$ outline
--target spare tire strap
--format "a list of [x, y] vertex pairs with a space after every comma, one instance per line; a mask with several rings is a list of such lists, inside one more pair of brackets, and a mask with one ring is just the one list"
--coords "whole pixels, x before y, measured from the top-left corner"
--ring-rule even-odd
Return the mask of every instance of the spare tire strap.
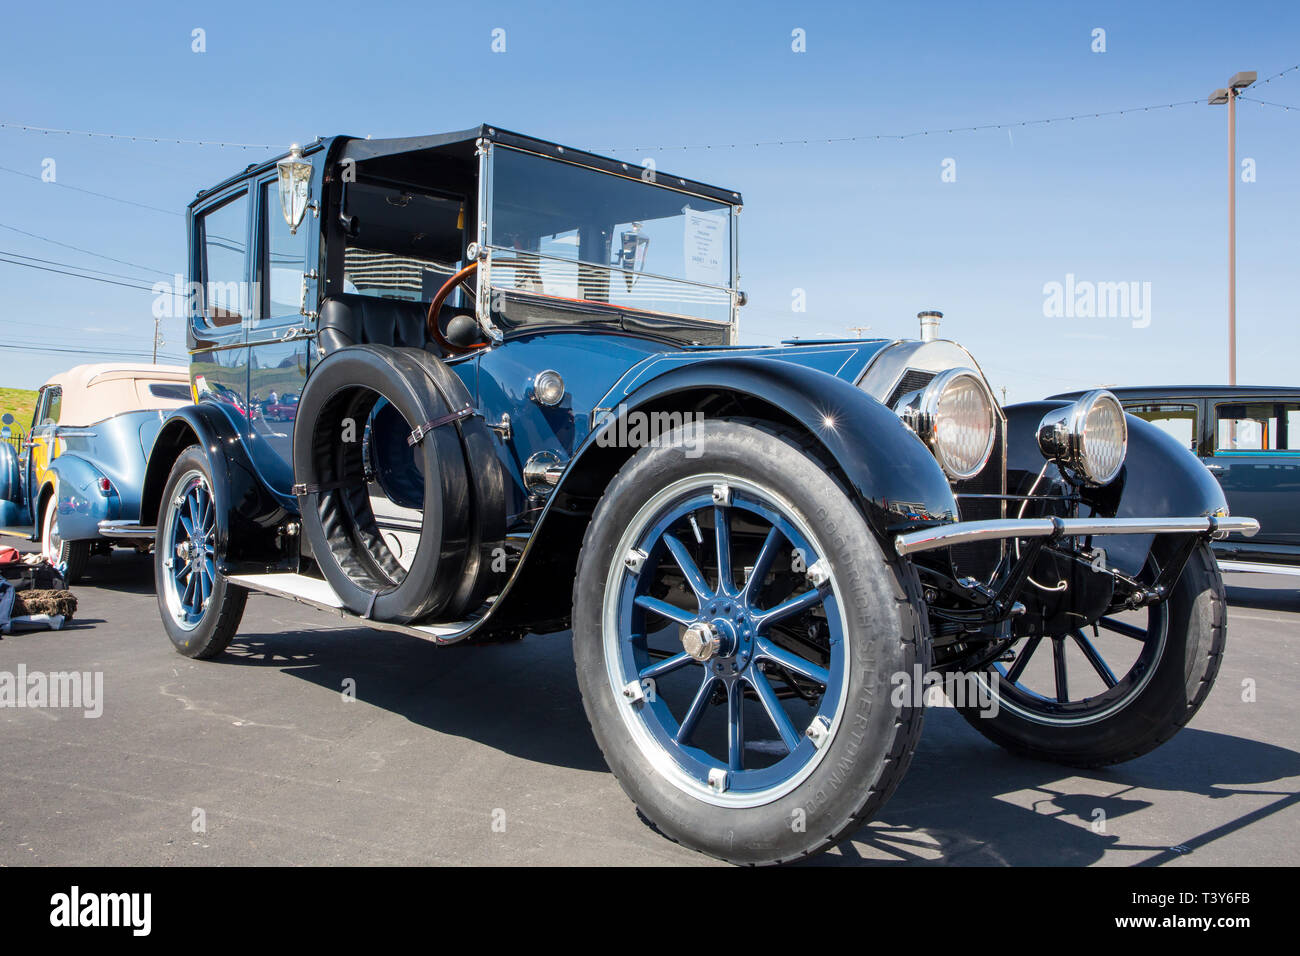
[[357, 487], [356, 481], [334, 481], [322, 483], [297, 483], [292, 486], [291, 493], [295, 496], [303, 496], [308, 494], [326, 492], [351, 487]]
[[473, 408], [468, 405], [458, 410], [431, 420], [414, 428], [407, 438], [407, 446], [414, 446], [420, 443], [427, 433], [440, 426], [461, 420], [473, 414]]

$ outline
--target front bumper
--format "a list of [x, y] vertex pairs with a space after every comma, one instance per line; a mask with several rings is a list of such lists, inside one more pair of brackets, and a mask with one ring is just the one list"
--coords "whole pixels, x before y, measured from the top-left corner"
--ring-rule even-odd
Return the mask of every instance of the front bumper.
[[1053, 539], [1099, 535], [1186, 534], [1203, 534], [1212, 539], [1220, 539], [1233, 532], [1252, 538], [1259, 530], [1259, 522], [1254, 518], [1212, 517], [1139, 518], [1063, 518], [1053, 517], [964, 521], [898, 535], [895, 539], [897, 554], [904, 556], [964, 544], [989, 540], [1017, 538], [1045, 538]]

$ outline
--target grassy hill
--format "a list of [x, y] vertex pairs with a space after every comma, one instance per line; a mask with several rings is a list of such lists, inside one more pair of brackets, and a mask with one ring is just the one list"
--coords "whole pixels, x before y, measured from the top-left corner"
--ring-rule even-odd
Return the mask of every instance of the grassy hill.
[[0, 387], [0, 414], [9, 413], [13, 415], [15, 420], [14, 429], [26, 432], [29, 428], [34, 410], [38, 392], [34, 390]]

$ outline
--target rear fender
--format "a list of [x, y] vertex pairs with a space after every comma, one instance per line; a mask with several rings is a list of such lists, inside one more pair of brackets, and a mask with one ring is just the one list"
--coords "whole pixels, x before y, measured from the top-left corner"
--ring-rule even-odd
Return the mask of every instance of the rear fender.
[[75, 455], [66, 453], [55, 459], [46, 474], [48, 480], [52, 481], [58, 509], [58, 529], [60, 537], [66, 540], [83, 540], [99, 538], [98, 526], [100, 521], [119, 518], [120, 500], [115, 489], [106, 495], [99, 490], [99, 481], [103, 476], [102, 472], [87, 460]]
[[297, 570], [296, 555], [288, 554], [280, 542], [282, 525], [297, 513], [294, 507], [271, 492], [259, 477], [237, 428], [225, 411], [213, 404], [205, 403], [177, 409], [161, 426], [148, 459], [141, 499], [141, 524], [157, 524], [166, 479], [180, 454], [189, 446], [197, 446], [205, 455], [213, 477], [218, 541], [227, 557], [228, 570]]

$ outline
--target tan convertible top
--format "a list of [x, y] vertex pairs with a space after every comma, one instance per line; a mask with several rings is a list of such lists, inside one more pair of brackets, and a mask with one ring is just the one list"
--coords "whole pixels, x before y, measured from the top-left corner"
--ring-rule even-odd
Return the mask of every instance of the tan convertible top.
[[[175, 409], [190, 403], [188, 370], [181, 366], [142, 363], [136, 364], [101, 363], [77, 366], [52, 377], [44, 384], [62, 386], [62, 406], [59, 413], [59, 425], [88, 425], [125, 412], [144, 409]], [[188, 391], [185, 397], [155, 394], [150, 385], [185, 386]]]

